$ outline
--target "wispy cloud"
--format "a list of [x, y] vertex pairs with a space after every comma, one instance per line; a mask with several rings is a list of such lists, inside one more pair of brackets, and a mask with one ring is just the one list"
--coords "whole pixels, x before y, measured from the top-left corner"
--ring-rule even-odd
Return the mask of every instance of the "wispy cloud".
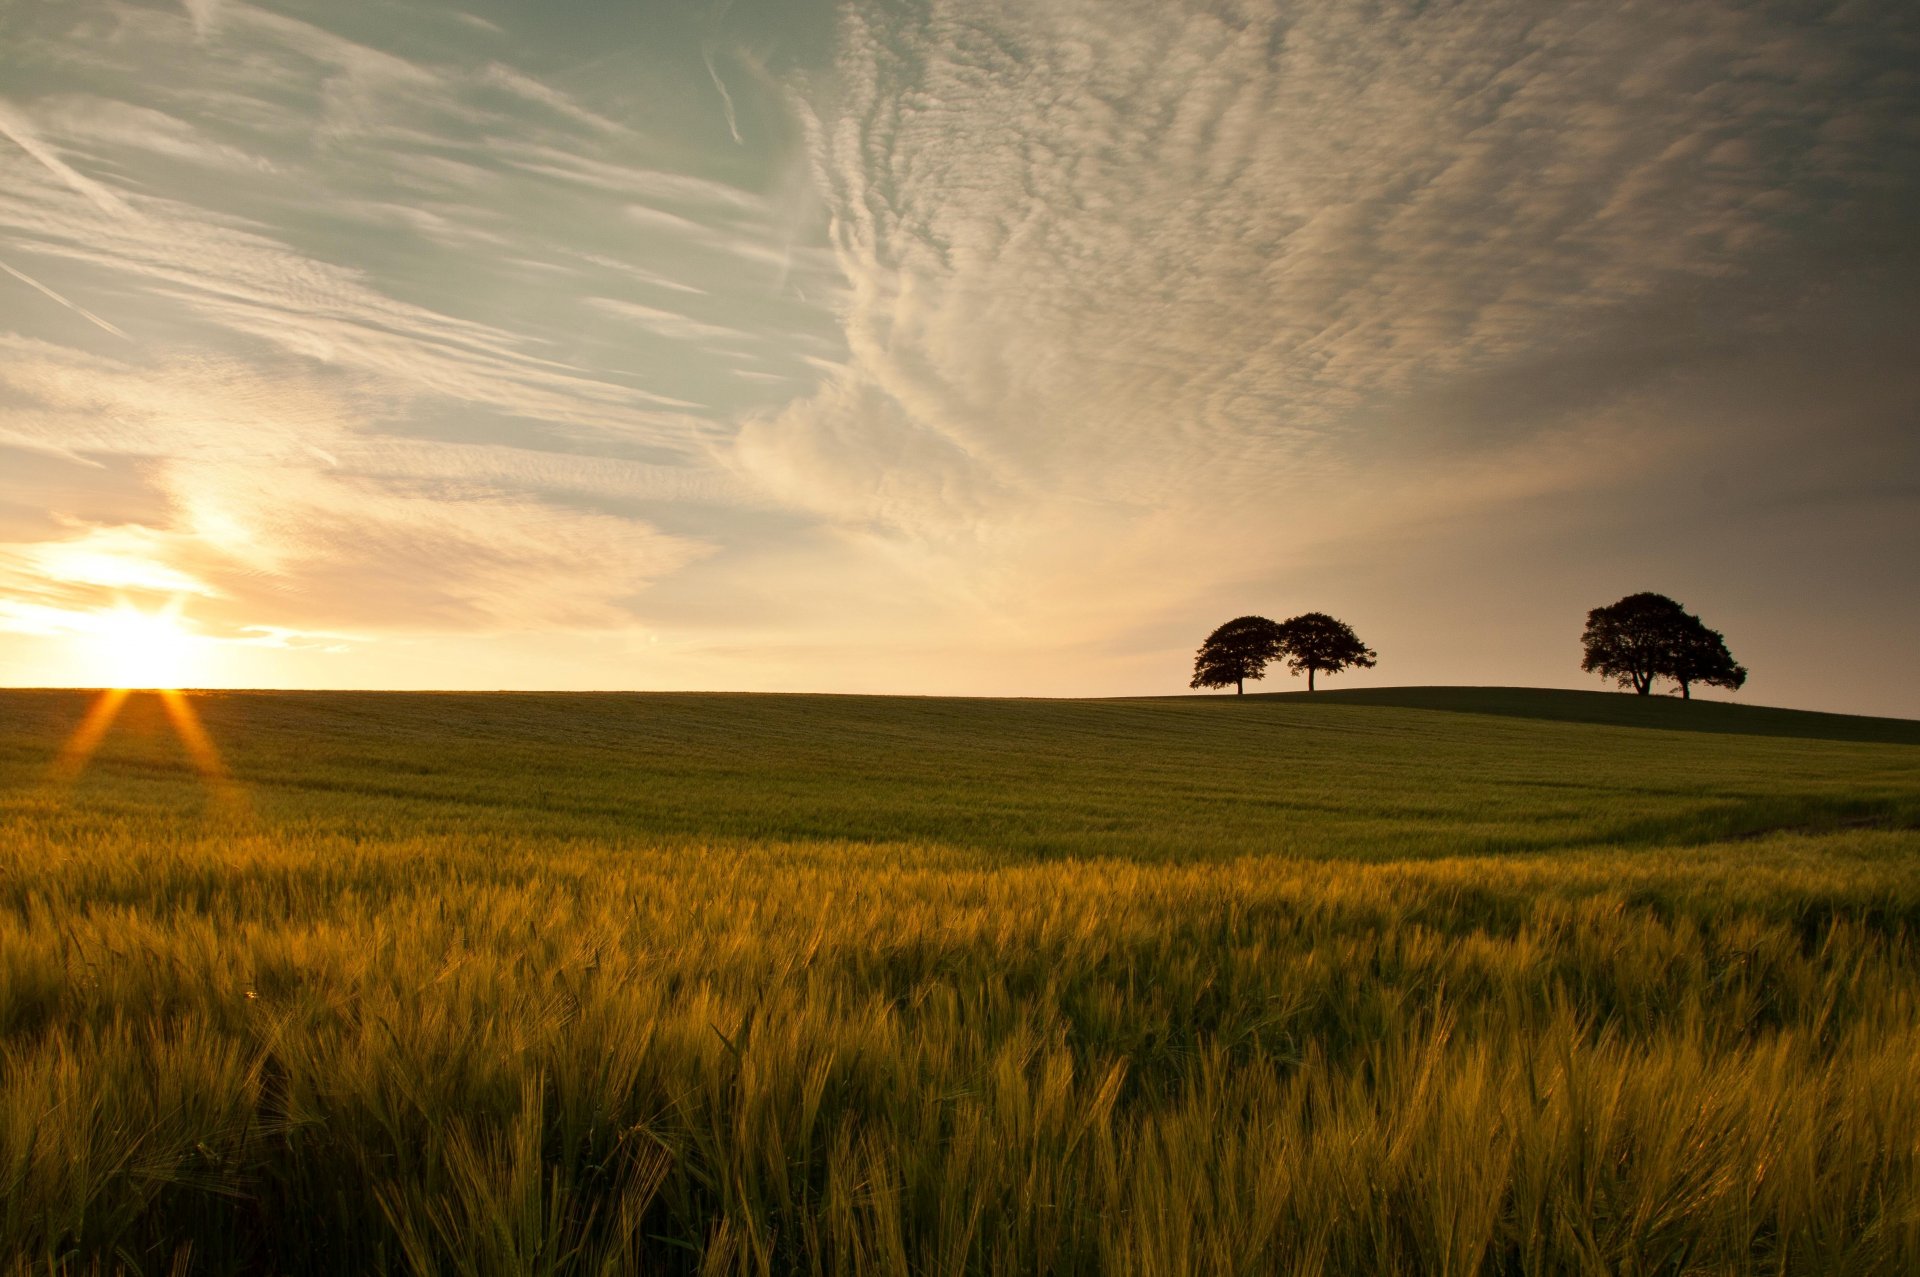
[[[1811, 31], [1735, 4], [1433, 6], [1376, 12], [1346, 7], [1080, 3], [985, 7], [937, 0], [909, 19], [884, 6], [847, 6], [836, 76], [812, 93], [811, 142], [851, 292], [844, 319], [851, 365], [810, 399], [748, 425], [736, 445], [739, 464], [788, 499], [877, 537], [909, 537], [1022, 610], [1126, 595], [1146, 614], [1192, 594], [1311, 561], [1329, 541], [1544, 493], [1602, 488], [1691, 443], [1686, 431], [1637, 418], [1617, 383], [1585, 401], [1552, 396], [1498, 430], [1419, 408], [1461, 382], [1554, 359], [1608, 369], [1622, 325], [1644, 324], [1674, 297], [1730, 285], [1806, 234], [1814, 216], [1833, 228], [1884, 190], [1878, 156], [1914, 150], [1894, 98], [1839, 107], [1828, 94], [1839, 67], [1870, 61], [1871, 21]], [[1158, 585], [1141, 585], [1153, 552], [1133, 539], [1141, 525], [1180, 544]], [[1838, 121], [1873, 138], [1840, 157], [1822, 142]]]
[[602, 133], [619, 134], [627, 131], [623, 125], [580, 105], [567, 95], [511, 67], [495, 62], [483, 68], [479, 76], [482, 83], [499, 88], [541, 108], [571, 123]]
[[[1739, 510], [1789, 510], [1797, 484], [1840, 492], [1909, 472], [1910, 389], [1891, 350], [1909, 330], [1915, 274], [1903, 244], [1920, 199], [1916, 18], [1895, 0], [1799, 9], [1722, 0], [1355, 6], [1252, 0], [932, 0], [912, 6], [838, 0], [831, 33], [806, 30], [815, 6], [708, 7], [650, 27], [481, 19], [435, 3], [354, 12], [192, 0], [177, 5], [43, 6], [0, 53], [0, 283], [18, 298], [0, 320], [0, 512], [10, 540], [0, 593], [27, 610], [90, 607], [118, 588], [61, 574], [83, 550], [182, 574], [219, 633], [384, 634], [680, 626], [673, 648], [719, 679], [753, 650], [800, 684], [871, 686], [879, 671], [946, 670], [959, 649], [1039, 680], [1051, 654], [1105, 652], [1130, 678], [1194, 617], [1293, 585], [1334, 591], [1361, 559], [1377, 582], [1405, 547], [1539, 537], [1545, 511], [1594, 510], [1594, 543], [1630, 544], [1638, 515], [1689, 484], [1745, 484]], [[1380, 586], [1380, 616], [1406, 611]]]
[[17, 107], [0, 99], [0, 133], [65, 186], [110, 216], [121, 218], [131, 217], [132, 211], [120, 196], [103, 184], [80, 173], [62, 159], [54, 148], [45, 143]]
[[[67, 517], [61, 531], [41, 541], [0, 547], [0, 594], [35, 606], [14, 618], [40, 628], [49, 608], [76, 613], [103, 607], [127, 593], [195, 595], [194, 617], [232, 636], [251, 626], [385, 633], [427, 630], [617, 626], [631, 622], [630, 603], [650, 582], [699, 560], [709, 549], [696, 539], [663, 533], [645, 519], [582, 508], [575, 499], [730, 506], [753, 498], [706, 473], [681, 467], [491, 445], [396, 438], [368, 432], [363, 423], [393, 409], [377, 381], [260, 374], [238, 360], [150, 368], [17, 339], [0, 343], [0, 448], [26, 446], [98, 464], [115, 457], [141, 460], [167, 515], [149, 524], [120, 525]], [[0, 479], [0, 500], [22, 497]]]
[[750, 335], [737, 328], [703, 322], [678, 313], [616, 299], [595, 297], [587, 299], [586, 304], [609, 314], [630, 320], [649, 331], [671, 339], [702, 340], [744, 337]]
[[126, 339], [126, 334], [114, 325], [18, 269], [0, 260], [0, 270], [63, 306], [77, 313], [90, 322], [115, 336]]
[[183, 0], [183, 6], [189, 15], [196, 37], [203, 41], [217, 34], [224, 0]]

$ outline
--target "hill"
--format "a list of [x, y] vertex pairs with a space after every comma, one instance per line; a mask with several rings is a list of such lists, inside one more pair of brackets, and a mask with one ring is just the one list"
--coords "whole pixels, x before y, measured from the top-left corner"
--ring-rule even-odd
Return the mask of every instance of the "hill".
[[[1288, 695], [1097, 700], [1018, 700], [733, 694], [200, 692], [190, 698], [235, 779], [263, 812], [329, 826], [458, 828], [470, 818], [545, 836], [687, 836], [941, 844], [1017, 857], [1070, 855], [1187, 858], [1259, 854], [1384, 857], [1537, 851], [1555, 847], [1678, 844], [1769, 833], [1915, 824], [1920, 762], [1920, 724], [1595, 693], [1506, 689], [1412, 688]], [[153, 696], [136, 694], [106, 737], [79, 793], [111, 792], [117, 804], [155, 803], [177, 812], [191, 765]], [[0, 692], [0, 762], [18, 783], [49, 762], [91, 703], [86, 692]]]
[[[1433, 710], [1676, 731], [1761, 735], [1844, 741], [1920, 744], [1920, 721], [1899, 718], [1841, 715], [1708, 700], [1685, 701], [1669, 696], [1644, 697], [1600, 691], [1499, 687], [1436, 686], [1334, 690], [1312, 693], [1312, 697], [1332, 703]], [[1309, 693], [1264, 693], [1267, 698], [1306, 698]]]

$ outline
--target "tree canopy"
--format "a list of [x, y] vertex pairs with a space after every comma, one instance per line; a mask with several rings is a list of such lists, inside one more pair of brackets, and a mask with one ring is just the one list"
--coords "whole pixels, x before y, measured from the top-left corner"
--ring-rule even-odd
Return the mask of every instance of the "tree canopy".
[[1721, 633], [1707, 627], [1696, 617], [1689, 615], [1687, 630], [1680, 638], [1672, 655], [1672, 665], [1664, 672], [1677, 683], [1683, 699], [1690, 699], [1691, 684], [1697, 683], [1721, 687], [1731, 691], [1739, 689], [1747, 679], [1747, 669], [1734, 661]]
[[1190, 686], [1194, 688], [1235, 687], [1238, 694], [1244, 694], [1244, 680], [1261, 678], [1268, 663], [1282, 654], [1279, 626], [1268, 618], [1250, 615], [1236, 618], [1218, 627], [1206, 638], [1196, 656], [1194, 675]]
[[1733, 660], [1723, 637], [1668, 596], [1645, 592], [1626, 596], [1614, 604], [1589, 611], [1583, 641], [1582, 669], [1611, 679], [1643, 696], [1650, 694], [1656, 678], [1672, 678], [1684, 698], [1690, 699], [1691, 686], [1697, 683], [1737, 690], [1745, 682], [1748, 671]]
[[1291, 618], [1278, 626], [1280, 643], [1288, 659], [1288, 666], [1297, 675], [1304, 671], [1309, 679], [1309, 691], [1315, 690], [1315, 672], [1336, 673], [1347, 668], [1373, 668], [1376, 664], [1377, 652], [1366, 647], [1347, 624], [1323, 613], [1311, 612]]

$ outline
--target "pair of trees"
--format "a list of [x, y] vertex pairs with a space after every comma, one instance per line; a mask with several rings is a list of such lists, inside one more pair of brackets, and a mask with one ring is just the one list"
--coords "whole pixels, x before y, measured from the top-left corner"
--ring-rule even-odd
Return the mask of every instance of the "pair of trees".
[[1643, 696], [1649, 695], [1656, 678], [1665, 677], [1675, 681], [1683, 698], [1690, 699], [1691, 686], [1696, 683], [1736, 690], [1746, 682], [1747, 670], [1733, 660], [1722, 636], [1669, 597], [1654, 593], [1638, 593], [1589, 612], [1583, 637], [1584, 653], [1582, 669], [1611, 679]]
[[1334, 673], [1349, 667], [1372, 668], [1378, 653], [1365, 647], [1348, 625], [1330, 616], [1315, 611], [1278, 623], [1259, 616], [1244, 616], [1222, 624], [1206, 638], [1196, 657], [1192, 688], [1235, 687], [1237, 694], [1244, 694], [1244, 680], [1261, 678], [1270, 662], [1284, 658], [1295, 675], [1305, 671], [1312, 692], [1316, 671]]
[[[1687, 700], [1695, 684], [1738, 690], [1747, 679], [1747, 670], [1733, 659], [1722, 636], [1669, 597], [1653, 593], [1638, 593], [1587, 613], [1582, 667], [1647, 696], [1658, 678], [1670, 678]], [[1364, 646], [1349, 625], [1318, 612], [1299, 615], [1279, 624], [1261, 616], [1242, 616], [1220, 626], [1207, 637], [1196, 657], [1192, 688], [1234, 687], [1243, 694], [1245, 680], [1262, 678], [1268, 663], [1284, 658], [1295, 674], [1306, 672], [1312, 692], [1317, 672], [1335, 673], [1348, 667], [1373, 668], [1378, 653]]]

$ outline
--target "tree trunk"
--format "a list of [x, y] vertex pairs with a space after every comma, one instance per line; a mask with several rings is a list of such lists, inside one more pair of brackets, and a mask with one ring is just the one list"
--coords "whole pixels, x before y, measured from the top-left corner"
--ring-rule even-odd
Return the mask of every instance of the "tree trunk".
[[1314, 667], [1308, 666], [1309, 682], [1309, 692], [1315, 691], [1315, 671]]
[[1236, 679], [1236, 695], [1244, 695], [1244, 678]]
[[1682, 681], [1680, 684], [1683, 700], [1690, 700], [1690, 683]]

